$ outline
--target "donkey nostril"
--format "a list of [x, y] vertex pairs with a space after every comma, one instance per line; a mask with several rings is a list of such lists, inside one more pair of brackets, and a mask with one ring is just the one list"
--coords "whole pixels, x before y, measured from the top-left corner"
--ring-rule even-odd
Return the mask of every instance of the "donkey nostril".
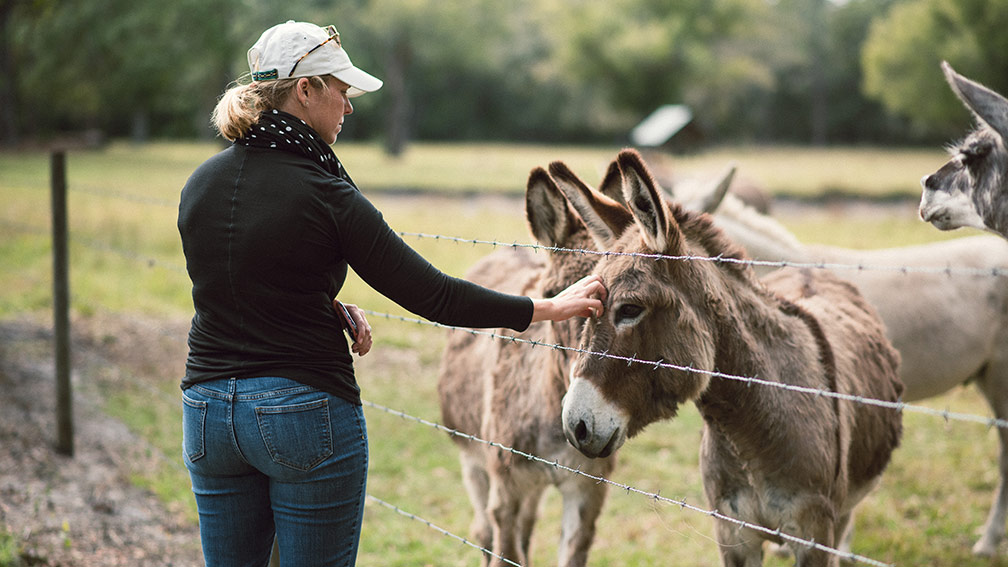
[[587, 438], [588, 434], [587, 427], [584, 421], [582, 420], [578, 422], [574, 432], [576, 440], [579, 442], [583, 442]]

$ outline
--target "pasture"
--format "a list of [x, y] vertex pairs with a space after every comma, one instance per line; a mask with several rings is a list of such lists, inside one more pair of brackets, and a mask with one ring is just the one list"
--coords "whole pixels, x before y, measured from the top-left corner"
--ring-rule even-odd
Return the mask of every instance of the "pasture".
[[[213, 145], [157, 144], [141, 147], [117, 144], [99, 152], [69, 153], [68, 167], [71, 239], [71, 288], [74, 323], [91, 328], [114, 315], [163, 322], [163, 329], [182, 329], [190, 313], [189, 290], [175, 224], [178, 192], [192, 168], [216, 149]], [[941, 232], [915, 218], [918, 179], [945, 161], [941, 150], [724, 148], [669, 161], [683, 171], [712, 172], [734, 160], [742, 174], [760, 181], [775, 194], [798, 198], [775, 204], [774, 214], [805, 241], [864, 248], [910, 244], [966, 235]], [[904, 415], [904, 438], [878, 489], [857, 509], [853, 552], [896, 565], [998, 565], [1002, 562], [972, 558], [969, 551], [985, 518], [997, 479], [997, 432], [981, 426], [909, 412]], [[593, 184], [619, 148], [472, 146], [417, 146], [399, 160], [389, 161], [375, 146], [337, 145], [336, 150], [352, 175], [397, 230], [503, 242], [529, 242], [520, 198], [529, 169], [560, 158]], [[444, 432], [373, 408], [367, 408], [371, 455], [368, 493], [465, 538], [472, 512], [461, 483], [456, 450]], [[45, 318], [51, 306], [47, 155], [39, 153], [0, 154], [0, 318], [30, 315]], [[718, 559], [710, 517], [639, 495], [611, 488], [590, 558], [590, 565], [717, 565]], [[371, 317], [377, 344], [370, 355], [356, 360], [364, 400], [432, 421], [439, 421], [435, 377], [446, 332], [428, 326]], [[180, 439], [177, 398], [181, 361], [162, 365], [163, 353], [131, 352], [127, 374], [99, 373], [80, 377], [85, 386], [110, 395], [105, 411], [121, 419], [166, 455], [177, 456]], [[613, 481], [705, 508], [697, 461], [701, 423], [696, 410], [688, 405], [675, 421], [654, 424], [622, 448]], [[359, 565], [478, 565], [479, 552], [371, 501], [366, 512]], [[441, 269], [458, 276], [492, 247], [405, 236], [406, 240]], [[166, 461], [163, 467], [135, 471], [135, 479], [195, 518], [187, 478], [177, 465]], [[557, 493], [548, 490], [533, 546], [534, 564], [553, 565], [560, 520]], [[976, 392], [968, 386], [919, 404], [937, 409], [989, 416], [990, 412]], [[380, 313], [408, 315], [352, 276], [340, 298]], [[823, 198], [837, 193], [887, 199], [886, 205]], [[185, 336], [165, 337], [182, 353]], [[121, 340], [111, 328], [103, 338], [109, 345]], [[768, 557], [766, 565], [788, 565], [789, 561]]]

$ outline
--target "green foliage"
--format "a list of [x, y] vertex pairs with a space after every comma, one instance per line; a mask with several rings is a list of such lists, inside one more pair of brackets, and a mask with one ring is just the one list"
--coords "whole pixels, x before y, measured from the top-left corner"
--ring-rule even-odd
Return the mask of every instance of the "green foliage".
[[[292, 0], [279, 4], [262, 0], [76, 1], [37, 0], [30, 2], [5, 2], [0, 8], [0, 73], [10, 80], [0, 84], [0, 121], [4, 141], [44, 139], [59, 132], [97, 129], [109, 136], [211, 136], [207, 116], [229, 82], [246, 73], [245, 52], [261, 31], [288, 18], [336, 24], [355, 63], [386, 80], [385, 89], [354, 101], [357, 112], [346, 124], [343, 140], [383, 140], [389, 150], [399, 154], [409, 139], [610, 142], [624, 138], [630, 128], [661, 104], [685, 103], [694, 107], [697, 123], [712, 140], [764, 140], [819, 143], [918, 140], [941, 122], [946, 134], [955, 103], [945, 95], [937, 62], [944, 58], [996, 89], [1008, 90], [1004, 0], [781, 0], [773, 3], [762, 0], [619, 0], [603, 3], [580, 0], [543, 0], [446, 2], [437, 0], [351, 0], [335, 6], [313, 0]], [[913, 118], [918, 129], [909, 129], [902, 116]]]
[[1002, 0], [913, 0], [896, 4], [885, 18], [874, 22], [863, 50], [864, 88], [867, 94], [879, 100], [890, 110], [910, 118], [919, 131], [940, 133], [945, 136], [961, 135], [968, 113], [949, 90], [939, 66], [941, 60], [947, 60], [961, 73], [1000, 92], [1008, 92], [1008, 33], [1008, 13]]

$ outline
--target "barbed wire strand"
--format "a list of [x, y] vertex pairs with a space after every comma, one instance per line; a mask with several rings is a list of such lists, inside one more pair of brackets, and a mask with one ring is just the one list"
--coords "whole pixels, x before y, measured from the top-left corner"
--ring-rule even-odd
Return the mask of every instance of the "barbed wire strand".
[[[629, 364], [638, 363], [652, 366], [656, 368], [664, 367], [721, 378], [735, 380], [809, 394], [826, 396], [854, 402], [940, 417], [945, 420], [972, 422], [1002, 429], [1008, 429], [1008, 420], [918, 406], [901, 402], [892, 402], [786, 384], [749, 377], [738, 376], [657, 361], [649, 361], [603, 353], [595, 353], [561, 345], [542, 345], [558, 349], [621, 360]], [[182, 266], [114, 247], [106, 243], [77, 237], [81, 243], [96, 250], [114, 253], [129, 259], [185, 275], [187, 270]], [[427, 237], [476, 244], [486, 244], [503, 247], [524, 247], [554, 251], [602, 255], [613, 255], [613, 253], [542, 246], [538, 245], [475, 240], [437, 235], [423, 235]], [[442, 325], [427, 321], [396, 316], [373, 311], [365, 311], [374, 316], [432, 325], [441, 328], [450, 329], [538, 346], [540, 342], [471, 329]], [[898, 267], [893, 265], [890, 269], [904, 271], [926, 271], [934, 273], [966, 273], [991, 276], [1008, 275], [1008, 271], [1001, 268], [990, 270], [955, 268]], [[0, 220], [0, 226], [31, 234], [42, 234], [41, 229]], [[677, 257], [657, 255], [645, 255], [651, 257], [663, 257], [673, 259], [691, 258], [695, 260], [753, 262], [734, 259], [701, 257]], [[765, 265], [821, 267], [828, 266], [824, 264], [801, 264], [785, 262], [758, 262]], [[399, 233], [406, 235], [422, 233]], [[865, 265], [857, 269], [868, 269]]]
[[179, 206], [178, 200], [172, 200], [105, 189], [75, 185], [70, 191], [78, 193], [82, 193], [101, 197], [114, 199], [146, 205], [150, 205], [168, 208], [175, 208]]
[[[506, 242], [417, 232], [397, 231], [401, 237], [424, 238], [457, 243], [490, 246], [496, 248], [518, 248], [604, 257], [615, 256], [637, 257], [656, 260], [697, 261], [743, 265], [755, 267], [813, 269], [840, 271], [887, 271], [907, 274], [916, 273], [952, 276], [981, 277], [1008, 277], [1008, 267], [979, 268], [963, 266], [924, 266], [869, 264], [848, 264], [833, 262], [801, 262], [785, 260], [760, 260], [719, 256], [681, 255], [669, 255], [654, 253], [616, 252], [548, 246], [535, 243]], [[44, 230], [5, 221], [0, 221], [1, 226], [28, 233], [41, 234]], [[98, 243], [96, 248], [116, 251], [109, 246]], [[138, 260], [145, 260], [137, 253], [123, 253], [135, 255]], [[160, 261], [147, 260], [148, 264], [165, 263]]]
[[[500, 335], [490, 332], [444, 325], [424, 320], [402, 317], [374, 311], [364, 310], [368, 314], [389, 319], [398, 319], [405, 322], [413, 322], [516, 342], [526, 343], [532, 346], [544, 346], [560, 350], [623, 361], [631, 365], [635, 363], [661, 368], [666, 368], [744, 382], [750, 385], [755, 384], [818, 396], [824, 396], [867, 405], [872, 405], [900, 411], [908, 411], [942, 418], [946, 421], [961, 421], [981, 424], [991, 428], [1008, 429], [1008, 420], [918, 406], [900, 401], [893, 402], [868, 398], [861, 396], [781, 383], [758, 378], [733, 375], [715, 371], [711, 371], [659, 361], [650, 361], [607, 353], [599, 353], [562, 345], [552, 345], [512, 336]], [[114, 253], [131, 260], [144, 263], [150, 267], [158, 267], [182, 274], [187, 274], [185, 267], [122, 249], [100, 241], [77, 237], [76, 239], [86, 246], [99, 251]], [[493, 241], [476, 241], [436, 235], [426, 236], [460, 242], [468, 242], [510, 247], [527, 247], [572, 253], [594, 254], [605, 256], [613, 253], [513, 243], [509, 244]], [[680, 257], [657, 255], [643, 255], [656, 258], [735, 261], [746, 262], [738, 259], [700, 257]], [[918, 271], [927, 271], [935, 273], [948, 273], [949, 267], [945, 269], [918, 267]], [[764, 264], [775, 264], [800, 268], [801, 264], [782, 262], [774, 263], [760, 262]], [[972, 270], [973, 275], [995, 275], [986, 270]], [[24, 232], [36, 233], [40, 231], [21, 226], [17, 228]], [[906, 271], [913, 267], [890, 267]], [[13, 227], [11, 223], [4, 222], [4, 226]]]
[[522, 567], [520, 564], [493, 552], [467, 539], [452, 533], [440, 527], [425, 519], [403, 510], [396, 506], [378, 498], [368, 493], [367, 498], [372, 501], [394, 511], [403, 516], [423, 524], [442, 535], [459, 541], [463, 544], [474, 548], [484, 553], [499, 559], [505, 563], [517, 567]]
[[712, 377], [738, 381], [751, 385], [765, 386], [813, 396], [833, 398], [845, 401], [900, 411], [908, 411], [942, 418], [946, 421], [960, 421], [976, 423], [992, 428], [1008, 429], [1008, 420], [945, 410], [938, 410], [924, 406], [915, 405], [900, 401], [895, 402], [803, 386], [799, 386], [752, 377], [734, 375], [716, 371], [711, 371], [664, 362], [663, 360], [653, 361], [618, 355], [532, 340], [510, 335], [503, 335], [483, 330], [451, 326], [420, 319], [367, 310], [363, 310], [366, 314], [390, 320], [420, 324], [513, 342], [548, 348], [625, 362], [629, 365], [639, 364], [657, 369], [664, 368], [705, 375]]
[[742, 527], [758, 531], [770, 536], [815, 550], [819, 550], [839, 557], [845, 560], [880, 567], [891, 567], [893, 565], [850, 552], [843, 551], [782, 532], [781, 529], [772, 529], [728, 516], [716, 510], [709, 510], [687, 503], [685, 498], [675, 499], [639, 489], [629, 485], [613, 481], [600, 476], [592, 475], [560, 463], [558, 460], [550, 461], [526, 452], [502, 444], [498, 442], [484, 440], [474, 435], [459, 431], [428, 420], [410, 415], [403, 412], [364, 400], [362, 404], [400, 418], [415, 422], [463, 439], [487, 445], [502, 451], [570, 473], [582, 476], [601, 484], [605, 484], [627, 492], [647, 497], [656, 501], [678, 506], [683, 509], [698, 513]]
[[720, 256], [680, 255], [668, 255], [656, 253], [616, 252], [549, 246], [532, 243], [506, 242], [414, 232], [399, 231], [398, 235], [477, 245], [486, 245], [503, 248], [520, 248], [605, 257], [616, 256], [636, 257], [655, 260], [700, 261], [778, 268], [784, 267], [814, 269], [862, 271], [891, 271], [903, 273], [922, 273], [952, 276], [957, 275], [980, 277], [1001, 277], [1008, 276], [1008, 267], [978, 268], [959, 266], [920, 266], [869, 264], [848, 264], [828, 262], [797, 262], [784, 260], [774, 261], [735, 258]]

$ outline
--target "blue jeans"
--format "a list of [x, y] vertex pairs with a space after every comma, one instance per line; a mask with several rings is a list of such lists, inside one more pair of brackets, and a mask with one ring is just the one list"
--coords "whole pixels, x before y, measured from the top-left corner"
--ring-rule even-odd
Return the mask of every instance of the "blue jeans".
[[362, 407], [284, 377], [242, 379], [223, 379], [194, 385], [183, 392], [183, 450], [199, 512], [201, 539], [206, 567], [264, 567], [269, 562], [274, 536], [278, 541], [280, 566], [351, 566], [355, 563], [363, 515], [368, 457], [366, 428]]

